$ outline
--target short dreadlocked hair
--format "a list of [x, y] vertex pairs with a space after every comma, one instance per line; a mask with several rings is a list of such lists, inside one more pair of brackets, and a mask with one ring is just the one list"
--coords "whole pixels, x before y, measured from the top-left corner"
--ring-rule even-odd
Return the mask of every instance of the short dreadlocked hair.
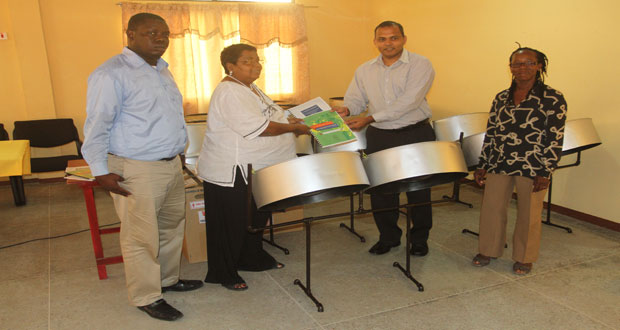
[[517, 43], [520, 46], [516, 50], [512, 52], [509, 59], [509, 63], [511, 63], [513, 56], [517, 53], [524, 51], [529, 51], [534, 53], [536, 57], [538, 63], [542, 65], [540, 70], [536, 74], [536, 79], [541, 82], [544, 82], [544, 78], [547, 74], [548, 59], [546, 55], [540, 51], [529, 47], [521, 47], [521, 45]]

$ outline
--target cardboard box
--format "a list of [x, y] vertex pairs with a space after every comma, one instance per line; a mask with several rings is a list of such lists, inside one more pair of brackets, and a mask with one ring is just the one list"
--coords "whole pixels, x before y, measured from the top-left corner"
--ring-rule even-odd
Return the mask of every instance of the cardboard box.
[[[204, 205], [204, 194], [202, 186], [192, 185], [191, 181], [187, 181], [185, 192], [186, 196], [186, 216], [185, 233], [182, 250], [183, 254], [189, 263], [195, 263], [207, 261], [205, 212]], [[273, 212], [273, 223], [276, 224], [296, 220], [303, 219], [304, 215], [302, 206], [288, 208], [285, 212]], [[303, 230], [303, 224], [298, 224], [274, 229], [274, 233], [297, 231]], [[269, 234], [269, 230], [265, 230], [265, 235]]]
[[183, 254], [189, 263], [195, 263], [207, 261], [206, 238], [206, 230], [203, 187], [199, 186], [185, 188], [186, 204], [186, 214], [185, 233], [182, 250]]

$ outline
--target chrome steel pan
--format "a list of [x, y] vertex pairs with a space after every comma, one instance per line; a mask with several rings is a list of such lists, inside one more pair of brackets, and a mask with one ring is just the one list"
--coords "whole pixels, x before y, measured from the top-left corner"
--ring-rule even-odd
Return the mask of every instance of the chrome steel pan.
[[453, 116], [433, 121], [433, 127], [438, 141], [455, 141], [459, 140], [460, 134], [462, 131], [464, 138], [478, 133], [485, 132], [489, 114], [488, 112], [478, 112], [474, 113], [471, 113]]
[[467, 166], [469, 170], [475, 169], [479, 163], [479, 159], [482, 149], [484, 138], [486, 133], [482, 132], [474, 135], [469, 136], [463, 139], [462, 150], [465, 160]]
[[305, 135], [300, 135], [296, 137], [295, 136], [295, 141], [296, 153], [298, 156], [314, 154], [314, 152], [312, 144], [312, 136], [308, 135], [303, 134]]
[[262, 210], [279, 210], [294, 206], [314, 203], [338, 197], [347, 196], [355, 192], [361, 191], [369, 185], [369, 181], [364, 170], [359, 154], [355, 152], [343, 151], [317, 154], [301, 157], [267, 167], [255, 172], [252, 177], [252, 191], [258, 208]]
[[594, 126], [591, 118], [580, 118], [582, 119], [566, 120], [565, 125], [564, 138], [562, 152], [563, 155], [567, 155], [591, 148], [599, 145], [602, 143]]
[[317, 142], [317, 151], [318, 153], [338, 151], [355, 151], [362, 150], [366, 149], [367, 144], [366, 143], [366, 126], [362, 130], [358, 131], [353, 131], [353, 133], [357, 139], [356, 141], [332, 147], [324, 148], [319, 144]]
[[438, 141], [411, 144], [388, 149], [370, 154], [363, 162], [370, 181], [370, 187], [364, 192], [371, 193], [396, 193], [419, 190], [454, 181], [467, 175], [468, 171], [460, 146], [456, 142]]

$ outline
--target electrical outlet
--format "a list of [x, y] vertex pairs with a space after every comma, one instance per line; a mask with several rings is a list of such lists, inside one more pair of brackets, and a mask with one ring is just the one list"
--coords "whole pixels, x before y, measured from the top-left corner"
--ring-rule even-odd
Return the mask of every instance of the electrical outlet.
[[5, 32], [0, 32], [0, 40], [5, 40], [9, 37], [7, 37], [7, 33]]

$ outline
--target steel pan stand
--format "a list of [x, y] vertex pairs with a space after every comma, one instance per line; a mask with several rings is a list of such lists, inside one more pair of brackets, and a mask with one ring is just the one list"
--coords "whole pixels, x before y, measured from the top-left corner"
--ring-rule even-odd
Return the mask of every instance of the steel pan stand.
[[[252, 214], [251, 210], [252, 206], [252, 164], [248, 164], [247, 195], [247, 212], [248, 212], [247, 216], [248, 226], [252, 228]], [[269, 240], [266, 240], [263, 236], [262, 241], [267, 243], [283, 251], [286, 256], [290, 253], [288, 249], [281, 246], [275, 243], [274, 238], [273, 217], [270, 211], [269, 218]]]
[[283, 251], [285, 255], [289, 255], [290, 251], [286, 248], [279, 245], [274, 241], [274, 229], [272, 225], [273, 225], [273, 217], [272, 212], [269, 216], [269, 220], [268, 224], [269, 228], [269, 239], [262, 238], [262, 241], [265, 242], [270, 245]]
[[410, 266], [410, 259], [411, 257], [409, 252], [410, 240], [410, 231], [412, 219], [411, 218], [412, 210], [412, 206], [407, 206], [407, 223], [406, 228], [407, 232], [406, 233], [406, 246], [405, 250], [406, 258], [406, 268], [402, 267], [399, 262], [393, 262], [393, 266], [401, 270], [405, 276], [415, 283], [418, 288], [418, 291], [422, 292], [424, 289], [423, 285], [419, 282], [411, 275]]
[[[354, 224], [354, 217], [355, 213], [354, 208], [354, 194], [350, 195], [350, 227], [343, 223], [340, 223], [340, 228], [344, 228], [359, 238], [362, 243], [366, 242], [365, 238], [355, 231]], [[363, 195], [361, 192], [357, 194], [359, 195], [358, 211], [362, 211], [363, 209]]]
[[[362, 243], [366, 241], [364, 237], [355, 231], [354, 224], [354, 213], [355, 215], [354, 206], [354, 194], [351, 194], [350, 199], [350, 227], [343, 223], [340, 223], [340, 228], [344, 228], [359, 238]], [[363, 192], [358, 193], [359, 198], [358, 207], [358, 212], [363, 211]], [[358, 152], [363, 159], [364, 156], [364, 150], [358, 150]]]
[[[465, 202], [461, 200], [460, 199], [460, 180], [462, 179], [456, 179], [458, 180], [454, 181], [453, 188], [452, 196], [443, 195], [443, 199], [468, 206], [469, 208], [473, 208], [473, 204]], [[460, 131], [459, 142], [459, 143], [462, 149], [463, 146], [463, 139], [464, 133]]]
[[295, 279], [293, 283], [301, 288], [304, 292], [315, 304], [319, 313], [324, 311], [323, 305], [312, 295], [311, 289], [311, 279], [310, 275], [311, 267], [311, 222], [314, 218], [305, 218], [303, 219], [305, 234], [306, 232], [306, 282], [307, 286], [304, 286], [300, 279]]
[[[553, 179], [550, 175], [550, 181], [548, 189], [547, 208], [546, 220], [543, 220], [542, 223], [551, 226], [563, 229], [567, 231], [567, 233], [573, 233], [571, 228], [552, 223], [551, 220], [551, 209], [552, 187]], [[574, 167], [580, 165], [581, 151], [580, 149], [577, 153], [577, 159], [574, 163], [560, 166], [557, 167], [556, 170], [561, 168]]]

